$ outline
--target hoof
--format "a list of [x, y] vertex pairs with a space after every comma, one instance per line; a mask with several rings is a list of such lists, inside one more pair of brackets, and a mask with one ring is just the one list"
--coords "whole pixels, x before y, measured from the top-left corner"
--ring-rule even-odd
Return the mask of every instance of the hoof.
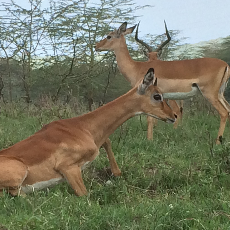
[[120, 176], [122, 175], [120, 174], [122, 174], [120, 170], [119, 171], [113, 172], [112, 172], [115, 177]]

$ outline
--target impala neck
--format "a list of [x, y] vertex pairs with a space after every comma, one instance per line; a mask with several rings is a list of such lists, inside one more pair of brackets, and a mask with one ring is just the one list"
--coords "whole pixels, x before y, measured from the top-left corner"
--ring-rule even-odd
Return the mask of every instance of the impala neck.
[[123, 123], [131, 117], [135, 116], [136, 112], [140, 112], [141, 108], [141, 104], [138, 99], [138, 96], [136, 92], [138, 88], [134, 88], [124, 95], [113, 101], [99, 108], [94, 111], [82, 116], [81, 118], [91, 135], [92, 135], [97, 146], [100, 147], [111, 134]]
[[116, 59], [119, 70], [131, 84], [131, 86], [135, 86], [135, 85], [137, 81], [135, 75], [135, 62], [131, 57], [129, 53], [125, 39], [125, 38], [122, 34], [120, 40], [120, 45], [115, 48], [114, 50], [115, 56], [116, 54]]

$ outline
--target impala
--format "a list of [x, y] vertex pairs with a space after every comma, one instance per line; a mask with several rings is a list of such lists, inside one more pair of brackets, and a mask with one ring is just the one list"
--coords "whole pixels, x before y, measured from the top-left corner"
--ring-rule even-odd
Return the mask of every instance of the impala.
[[[111, 33], [107, 36], [107, 38], [96, 44], [96, 45], [95, 49], [99, 51], [104, 50], [114, 50], [115, 52], [118, 67], [120, 71], [130, 83], [133, 88], [143, 77], [143, 70], [137, 70], [137, 71], [133, 76], [133, 72], [132, 70], [132, 74], [129, 72], [133, 63], [129, 62], [130, 61], [126, 62], [123, 58], [123, 55], [125, 59], [127, 57], [132, 61], [131, 57], [129, 55], [126, 43], [119, 43], [119, 40], [113, 39], [113, 37], [118, 35], [117, 39], [121, 34], [125, 35], [126, 34], [132, 33], [136, 26], [133, 26], [125, 31], [124, 34], [121, 30], [120, 32], [121, 26], [118, 30]], [[153, 138], [153, 126], [156, 125], [156, 119], [153, 118], [148, 116], [147, 119], [148, 126], [147, 131], [147, 139], [152, 140]], [[170, 101], [170, 105], [172, 108], [175, 114], [180, 118], [181, 118], [181, 113], [180, 109], [175, 101]], [[151, 58], [157, 59], [157, 54], [161, 52], [162, 48], [169, 42], [165, 42], [154, 52], [147, 54], [147, 56], [150, 55], [149, 58], [153, 59]], [[116, 50], [110, 47], [113, 46], [114, 41], [116, 44]], [[174, 128], [176, 128], [178, 123], [178, 119], [174, 124]], [[138, 40], [137, 35], [138, 31], [135, 36], [136, 40]], [[107, 39], [111, 41], [111, 43], [107, 43]], [[148, 69], [149, 68], [145, 68], [145, 73]], [[131, 67], [130, 65], [126, 65], [126, 63], [131, 64]], [[126, 26], [127, 24], [126, 22], [125, 24], [121, 24]], [[152, 48], [148, 47], [148, 51]], [[139, 40], [139, 42], [143, 42], [141, 41]], [[167, 36], [169, 36], [168, 33]]]
[[141, 75], [144, 75], [147, 69], [154, 68], [156, 74], [158, 78], [158, 85], [163, 94], [165, 99], [182, 100], [192, 97], [201, 92], [204, 97], [211, 103], [218, 112], [220, 116], [220, 125], [216, 141], [217, 145], [221, 142], [228, 116], [230, 111], [230, 107], [223, 94], [230, 74], [228, 64], [220, 59], [210, 58], [203, 58], [188, 60], [168, 61], [154, 60], [150, 60], [146, 62], [135, 61], [130, 57], [125, 40], [125, 35], [132, 33], [135, 27], [127, 28], [127, 24], [125, 21], [118, 29], [108, 34], [107, 37], [96, 44], [96, 50], [101, 51], [113, 50], [115, 53], [118, 65], [121, 72], [131, 83], [131, 85], [135, 85], [139, 80]]
[[[33, 135], [22, 141], [0, 152], [0, 191], [5, 190], [12, 195], [23, 195], [27, 193], [54, 185], [66, 179], [74, 191], [76, 195], [80, 196], [85, 195], [87, 191], [82, 179], [81, 170], [85, 164], [94, 160], [99, 153], [99, 149], [102, 145], [106, 150], [111, 150], [109, 139], [109, 135], [113, 133], [115, 129], [128, 119], [139, 114], [146, 114], [170, 123], [175, 123], [175, 117], [173, 112], [163, 99], [161, 92], [157, 86], [157, 80], [154, 76], [153, 69], [149, 69], [142, 82], [127, 93], [115, 100], [99, 108], [94, 111], [78, 117], [51, 122]], [[112, 152], [107, 151], [108, 157], [111, 165], [111, 169], [114, 175], [119, 175], [120, 171], [115, 160]]]

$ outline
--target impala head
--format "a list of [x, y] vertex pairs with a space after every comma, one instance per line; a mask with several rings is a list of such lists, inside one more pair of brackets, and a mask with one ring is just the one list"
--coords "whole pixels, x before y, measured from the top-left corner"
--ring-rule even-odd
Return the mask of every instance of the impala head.
[[141, 107], [141, 111], [136, 114], [145, 114], [164, 121], [168, 123], [174, 123], [176, 119], [176, 116], [168, 105], [163, 99], [163, 96], [161, 92], [157, 86], [157, 79], [154, 75], [154, 69], [150, 68], [146, 74], [143, 80], [138, 86], [137, 93], [142, 96]]
[[138, 23], [135, 36], [135, 40], [147, 49], [147, 53], [145, 50], [144, 52], [146, 56], [147, 56], [149, 60], [156, 60], [161, 56], [163, 47], [168, 44], [171, 40], [171, 36], [169, 34], [166, 23], [164, 20], [165, 28], [166, 32], [167, 40], [162, 43], [157, 49], [153, 51], [152, 47], [151, 47], [146, 43], [138, 38], [138, 35], [139, 23]]
[[136, 26], [136, 25], [132, 27], [128, 28], [127, 27], [127, 22], [123, 22], [120, 27], [116, 30], [113, 30], [115, 31], [109, 33], [104, 39], [97, 43], [95, 47], [96, 51], [104, 51], [113, 50], [117, 47], [119, 47], [120, 40], [123, 39], [125, 35], [132, 33]]

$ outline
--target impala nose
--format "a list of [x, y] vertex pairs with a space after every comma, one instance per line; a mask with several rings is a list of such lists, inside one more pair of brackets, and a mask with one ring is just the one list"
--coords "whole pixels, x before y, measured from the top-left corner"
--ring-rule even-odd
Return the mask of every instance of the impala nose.
[[173, 123], [177, 120], [175, 119], [167, 118], [166, 122], [169, 123]]
[[169, 119], [168, 117], [166, 122], [169, 123], [174, 123], [176, 121], [177, 117], [177, 115], [175, 113], [174, 116], [175, 118], [174, 119], [170, 118]]

